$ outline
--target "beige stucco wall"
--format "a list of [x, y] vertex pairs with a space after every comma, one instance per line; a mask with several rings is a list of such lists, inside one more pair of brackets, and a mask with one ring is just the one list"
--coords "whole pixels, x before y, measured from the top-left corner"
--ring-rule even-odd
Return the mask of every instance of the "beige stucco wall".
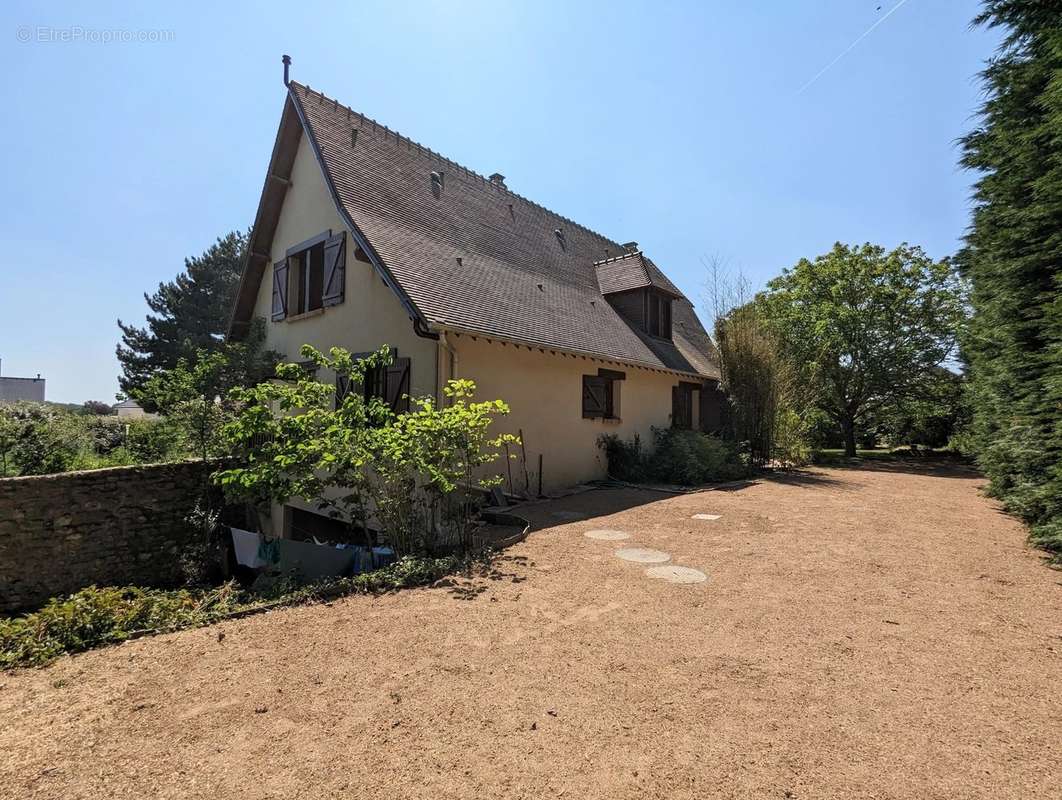
[[[602, 362], [594, 359], [543, 352], [535, 348], [491, 342], [481, 337], [449, 334], [446, 341], [456, 353], [456, 376], [476, 381], [478, 399], [505, 399], [512, 413], [497, 420], [495, 431], [515, 434], [522, 428], [529, 470], [537, 473], [539, 453], [543, 455], [543, 488], [547, 491], [606, 476], [606, 459], [596, 444], [600, 434], [612, 432], [627, 440], [638, 433], [647, 447], [652, 441], [651, 428], [670, 426], [671, 390], [681, 379], [676, 375]], [[626, 379], [617, 383], [619, 421], [582, 418], [582, 375], [595, 374], [601, 367], [625, 372]], [[523, 488], [522, 469], [513, 463], [514, 483], [518, 491]], [[450, 371], [446, 358], [442, 375], [448, 378]], [[532, 478], [532, 492], [537, 488], [537, 478]]]
[[[417, 395], [434, 395], [436, 390], [437, 342], [415, 335], [411, 321], [395, 294], [384, 285], [372, 266], [354, 258], [355, 246], [348, 233], [346, 247], [345, 299], [343, 303], [298, 318], [271, 322], [272, 284], [272, 264], [285, 257], [287, 249], [329, 229], [335, 234], [345, 228], [336, 210], [312, 151], [304, 135], [300, 143], [293, 167], [292, 184], [287, 191], [271, 248], [271, 261], [265, 271], [257, 295], [254, 314], [266, 320], [266, 346], [283, 354], [291, 361], [301, 361], [299, 350], [303, 344], [310, 344], [325, 352], [332, 346], [344, 347], [352, 352], [369, 352], [387, 344], [401, 356], [411, 358], [410, 393]], [[281, 508], [275, 506], [273, 516], [274, 531], [282, 531]], [[321, 380], [332, 380], [335, 376], [319, 375]], [[293, 500], [291, 504], [311, 507]]]
[[270, 319], [272, 296], [272, 263], [284, 259], [287, 249], [329, 229], [335, 234], [344, 229], [305, 135], [300, 143], [293, 168], [292, 183], [287, 192], [271, 249], [271, 263], [267, 266], [257, 296], [254, 315], [263, 317], [267, 324], [267, 346], [280, 352], [293, 361], [301, 360], [299, 349], [305, 343], [326, 351], [333, 346], [341, 346], [353, 352], [371, 351], [386, 343], [401, 356], [411, 358], [411, 386], [413, 394], [434, 394], [436, 382], [436, 342], [415, 335], [411, 321], [395, 294], [386, 287], [370, 265], [354, 258], [354, 243], [347, 236], [345, 298], [343, 303], [297, 318], [273, 323]]

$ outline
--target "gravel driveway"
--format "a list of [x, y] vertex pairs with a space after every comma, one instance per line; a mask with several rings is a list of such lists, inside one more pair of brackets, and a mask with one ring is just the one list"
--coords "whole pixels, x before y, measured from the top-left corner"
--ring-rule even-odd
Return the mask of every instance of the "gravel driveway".
[[[1026, 545], [1023, 529], [980, 495], [981, 478], [959, 469], [818, 469], [733, 490], [675, 496], [628, 490], [593, 491], [525, 509], [539, 530], [500, 558], [493, 572], [429, 589], [287, 610], [66, 658], [46, 669], [0, 674], [0, 795], [13, 798], [571, 797], [576, 798], [1058, 798], [1062, 793], [1062, 576]], [[617, 549], [657, 551], [668, 561], [627, 561], [615, 556]]]

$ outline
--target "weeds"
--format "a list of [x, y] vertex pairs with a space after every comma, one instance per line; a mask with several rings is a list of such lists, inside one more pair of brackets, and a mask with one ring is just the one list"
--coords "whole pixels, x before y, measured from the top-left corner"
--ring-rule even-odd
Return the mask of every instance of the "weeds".
[[335, 578], [296, 587], [293, 582], [280, 582], [267, 594], [248, 592], [232, 581], [211, 589], [158, 590], [135, 587], [89, 587], [64, 598], [55, 598], [39, 610], [18, 618], [0, 618], [0, 669], [45, 665], [63, 654], [79, 652], [145, 635], [199, 627], [229, 617], [253, 613], [271, 608], [318, 601], [356, 594], [379, 594], [433, 583], [443, 577], [471, 567], [474, 561], [489, 558], [489, 554], [480, 554], [473, 558], [447, 557], [443, 558], [405, 557], [382, 569], [346, 578]]

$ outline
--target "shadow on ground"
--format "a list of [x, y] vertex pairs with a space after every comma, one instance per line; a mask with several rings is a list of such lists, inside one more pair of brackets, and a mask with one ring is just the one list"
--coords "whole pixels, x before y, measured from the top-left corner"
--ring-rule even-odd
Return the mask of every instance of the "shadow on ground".
[[905, 473], [947, 478], [970, 478], [981, 477], [982, 473], [972, 464], [955, 459], [928, 459], [898, 458], [891, 460], [864, 460], [857, 458], [816, 465], [824, 469], [833, 469], [851, 471]]
[[527, 566], [534, 566], [534, 562], [523, 556], [500, 554], [488, 561], [476, 563], [468, 572], [444, 578], [433, 585], [437, 587], [448, 587], [450, 595], [456, 599], [466, 601], [473, 600], [488, 590], [492, 582], [507, 582], [515, 584], [524, 582], [528, 577], [520, 571]]

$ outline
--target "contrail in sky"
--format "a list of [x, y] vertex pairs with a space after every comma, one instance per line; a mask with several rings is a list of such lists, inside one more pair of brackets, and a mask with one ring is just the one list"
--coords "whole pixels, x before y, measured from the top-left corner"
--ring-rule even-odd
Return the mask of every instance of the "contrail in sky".
[[864, 39], [901, 7], [906, 4], [907, 0], [900, 0], [895, 6], [879, 19], [830, 62], [800, 88], [796, 94], [798, 95], [802, 93], [816, 81], [826, 72], [860, 43]]

